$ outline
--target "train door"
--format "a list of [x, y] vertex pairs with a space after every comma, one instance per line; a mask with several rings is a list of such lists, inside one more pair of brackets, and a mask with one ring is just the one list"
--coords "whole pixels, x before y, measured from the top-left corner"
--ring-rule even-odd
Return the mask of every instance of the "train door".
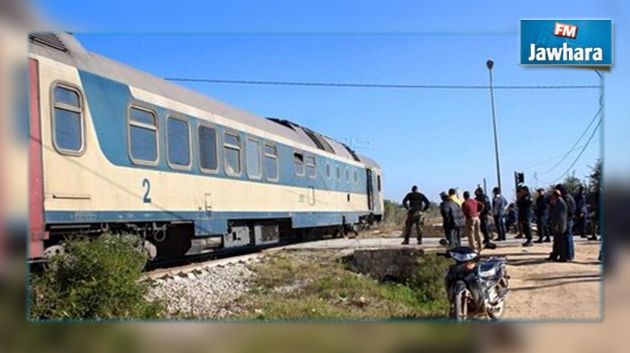
[[374, 192], [373, 177], [373, 173], [371, 169], [366, 169], [367, 182], [366, 183], [367, 187], [367, 191], [368, 209], [370, 210], [374, 210]]

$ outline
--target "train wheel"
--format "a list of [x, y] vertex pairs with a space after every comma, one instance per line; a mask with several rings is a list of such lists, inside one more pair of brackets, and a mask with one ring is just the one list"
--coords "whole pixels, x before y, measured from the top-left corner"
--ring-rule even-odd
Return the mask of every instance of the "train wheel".
[[154, 260], [157, 256], [157, 247], [152, 243], [146, 240], [142, 240], [142, 252], [147, 256], [147, 260], [150, 261]]
[[63, 245], [54, 245], [45, 249], [44, 253], [44, 257], [48, 260], [52, 259], [55, 256], [57, 256], [65, 254], [65, 249]]

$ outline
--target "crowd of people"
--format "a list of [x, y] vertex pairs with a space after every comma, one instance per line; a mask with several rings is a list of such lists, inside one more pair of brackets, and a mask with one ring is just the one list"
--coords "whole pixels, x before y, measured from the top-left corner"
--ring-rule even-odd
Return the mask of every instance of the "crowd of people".
[[[517, 238], [525, 238], [524, 247], [529, 247], [537, 243], [554, 241], [549, 260], [563, 262], [572, 261], [575, 255], [573, 237], [574, 227], [585, 239], [588, 212], [584, 187], [580, 187], [576, 195], [571, 195], [563, 184], [558, 184], [549, 193], [542, 188], [536, 189], [536, 195], [532, 196], [528, 187], [524, 185], [518, 185], [516, 193], [516, 201], [510, 205], [497, 186], [492, 191], [492, 199], [479, 186], [474, 193], [474, 198], [468, 190], [463, 193], [463, 199], [460, 198], [456, 189], [452, 188], [445, 192], [440, 193], [441, 202], [439, 207], [443, 222], [444, 238], [439, 243], [450, 248], [461, 246], [462, 233], [467, 238], [468, 246], [479, 252], [486, 248], [496, 248], [494, 241], [505, 241], [507, 233], [513, 228]], [[430, 205], [429, 199], [414, 186], [401, 202], [408, 212], [403, 235], [403, 244], [408, 244], [413, 228], [416, 230], [418, 244], [422, 244], [424, 215]], [[533, 240], [532, 222], [536, 224], [537, 241]], [[491, 218], [497, 236], [493, 239], [491, 229]], [[598, 240], [594, 233], [589, 239]]]

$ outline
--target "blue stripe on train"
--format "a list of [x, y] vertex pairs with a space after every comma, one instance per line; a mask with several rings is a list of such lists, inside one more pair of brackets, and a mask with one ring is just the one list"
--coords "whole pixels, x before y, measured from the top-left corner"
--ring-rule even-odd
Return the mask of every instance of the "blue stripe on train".
[[368, 214], [368, 212], [214, 212], [210, 213], [191, 211], [161, 211], [156, 212], [134, 211], [100, 211], [96, 212], [86, 211], [45, 211], [46, 224], [100, 223], [141, 222], [193, 221], [195, 225], [195, 235], [200, 236], [205, 235], [226, 234], [228, 220], [251, 219], [271, 219], [290, 218], [294, 228], [303, 228], [336, 225], [343, 223], [345, 217], [345, 223], [357, 223], [360, 217]]
[[[136, 165], [130, 161], [127, 149], [127, 108], [134, 100], [127, 85], [84, 71], [80, 71], [81, 80], [98, 138], [100, 147], [108, 160], [115, 165], [119, 166], [179, 173], [190, 174], [202, 177], [213, 177], [245, 180], [258, 183], [270, 183], [264, 180], [252, 180], [247, 177], [244, 169], [240, 177], [227, 176], [221, 166], [218, 173], [210, 175], [202, 173], [199, 167], [198, 158], [193, 158], [192, 168], [188, 171], [174, 170], [167, 165], [166, 158], [167, 153], [164, 129], [168, 115], [174, 112], [145, 102], [141, 106], [155, 110], [158, 115], [158, 124], [160, 131], [159, 153], [160, 157], [159, 165], [155, 167]], [[366, 194], [367, 190], [366, 186], [367, 178], [365, 169], [318, 155], [315, 156], [317, 161], [317, 178], [301, 177], [295, 175], [293, 163], [293, 154], [294, 148], [271, 140], [278, 146], [279, 162], [279, 181], [272, 184], [305, 187], [312, 187], [319, 190], [327, 190], [351, 193]], [[196, 140], [196, 132], [201, 120], [194, 117], [185, 117], [191, 125], [193, 133], [193, 140]], [[220, 147], [225, 126], [214, 124], [219, 135]], [[248, 136], [262, 140], [260, 137], [240, 132], [242, 142]], [[337, 180], [336, 175], [337, 165], [341, 168], [342, 180]], [[326, 164], [331, 165], [331, 179], [326, 176]], [[346, 181], [345, 172], [346, 166], [349, 170], [350, 176], [350, 182]], [[193, 143], [193, 157], [197, 157], [196, 148], [197, 144]], [[358, 173], [358, 182], [354, 182], [354, 171]], [[219, 160], [222, 161], [223, 151], [219, 148]]]

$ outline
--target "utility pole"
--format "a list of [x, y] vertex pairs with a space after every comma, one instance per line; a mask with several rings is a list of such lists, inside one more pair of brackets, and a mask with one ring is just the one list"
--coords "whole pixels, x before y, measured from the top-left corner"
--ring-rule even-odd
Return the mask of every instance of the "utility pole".
[[486, 63], [489, 73], [490, 87], [490, 93], [492, 114], [493, 128], [494, 135], [495, 157], [496, 162], [497, 182], [497, 186], [502, 193], [502, 188], [500, 166], [499, 149], [498, 140], [496, 119], [494, 98], [493, 83], [492, 68], [493, 70], [494, 63], [490, 58]]

